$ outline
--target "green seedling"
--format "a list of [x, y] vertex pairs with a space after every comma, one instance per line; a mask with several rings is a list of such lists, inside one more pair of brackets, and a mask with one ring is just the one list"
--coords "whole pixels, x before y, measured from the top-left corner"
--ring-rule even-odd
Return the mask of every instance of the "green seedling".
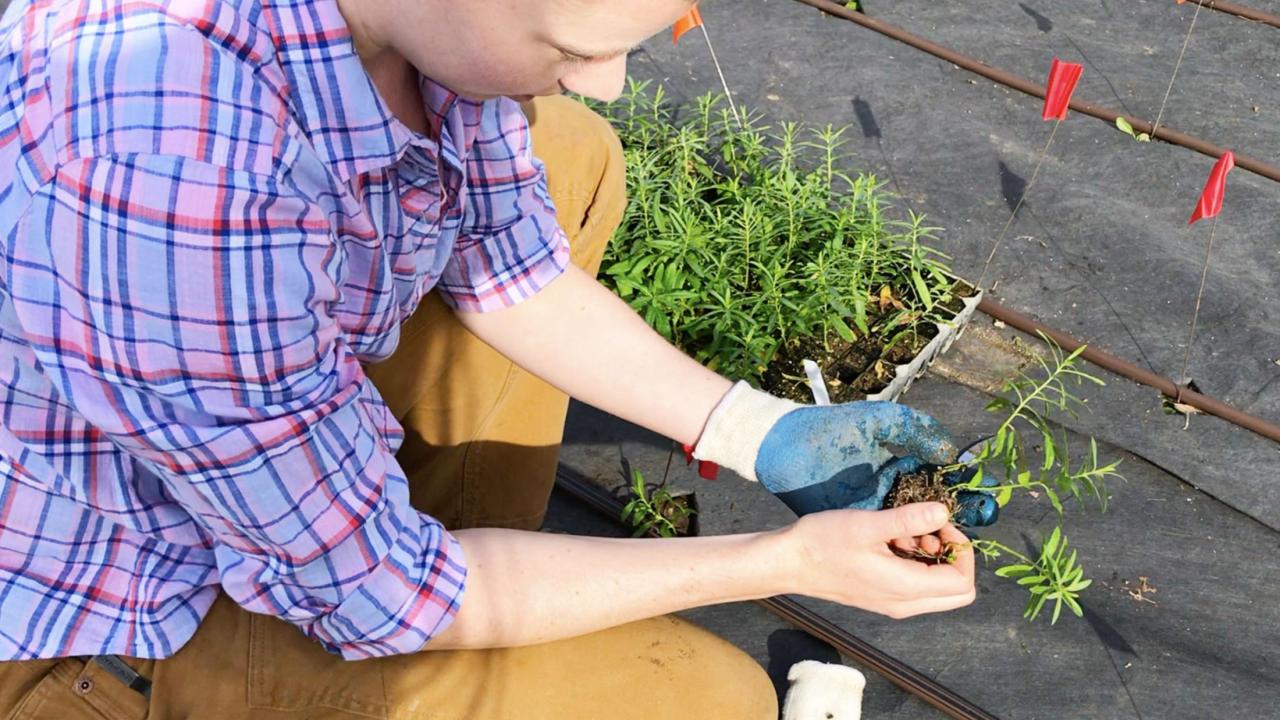
[[1133, 138], [1139, 142], [1148, 142], [1152, 139], [1149, 134], [1136, 132], [1130, 122], [1123, 117], [1117, 117], [1115, 123], [1116, 127], [1121, 131]]
[[664, 538], [675, 537], [680, 534], [680, 525], [697, 512], [685, 503], [674, 497], [661, 485], [649, 493], [643, 475], [639, 470], [632, 470], [632, 482], [629, 490], [631, 499], [624, 507], [621, 516], [622, 521], [633, 528], [633, 537], [638, 537], [652, 533]]
[[[1044, 337], [1049, 347], [1048, 357], [1035, 356], [1038, 367], [1034, 374], [1019, 374], [1004, 383], [1001, 394], [989, 403], [986, 410], [1004, 416], [994, 435], [969, 462], [938, 469], [933, 480], [957, 471], [976, 468], [976, 474], [968, 481], [944, 488], [952, 497], [962, 490], [982, 490], [994, 493], [999, 506], [1007, 505], [1018, 491], [1033, 497], [1045, 496], [1057, 514], [1058, 521], [1034, 557], [991, 539], [973, 539], [972, 546], [988, 561], [1007, 556], [1015, 561], [995, 570], [998, 576], [1014, 580], [1030, 594], [1024, 617], [1034, 621], [1046, 604], [1053, 603], [1051, 623], [1056, 623], [1064, 606], [1078, 616], [1082, 615], [1078, 595], [1091, 584], [1063, 532], [1064, 498], [1074, 498], [1083, 505], [1092, 497], [1102, 511], [1106, 509], [1108, 481], [1123, 479], [1117, 471], [1120, 462], [1101, 463], [1096, 440], [1090, 438], [1087, 452], [1078, 463], [1071, 458], [1066, 433], [1052, 426], [1049, 418], [1060, 413], [1074, 417], [1082, 402], [1072, 391], [1073, 386], [1104, 384], [1102, 380], [1079, 367], [1078, 360], [1084, 348], [1067, 353]], [[1001, 478], [995, 485], [984, 483], [984, 477]], [[1041, 458], [1034, 460], [1032, 447], [1037, 445]]]

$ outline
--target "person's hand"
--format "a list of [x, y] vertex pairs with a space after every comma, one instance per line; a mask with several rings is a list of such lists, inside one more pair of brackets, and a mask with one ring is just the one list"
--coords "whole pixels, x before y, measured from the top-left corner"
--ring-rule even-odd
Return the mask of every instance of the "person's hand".
[[902, 405], [886, 402], [856, 402], [827, 406], [805, 406], [771, 396], [740, 382], [724, 398], [713, 412], [693, 455], [697, 458], [712, 461], [760, 482], [799, 515], [836, 508], [879, 509], [897, 476], [894, 449], [922, 463], [945, 464], [956, 459], [956, 447], [937, 420]]
[[[947, 521], [946, 507], [939, 503], [919, 503], [881, 511], [837, 510], [808, 514], [783, 531], [792, 541], [791, 557], [797, 586], [790, 591], [898, 618], [950, 610], [968, 605], [975, 599], [975, 555], [967, 538]], [[952, 561], [932, 564], [897, 556], [891, 546], [904, 549], [904, 538], [929, 538], [938, 554], [949, 545]]]

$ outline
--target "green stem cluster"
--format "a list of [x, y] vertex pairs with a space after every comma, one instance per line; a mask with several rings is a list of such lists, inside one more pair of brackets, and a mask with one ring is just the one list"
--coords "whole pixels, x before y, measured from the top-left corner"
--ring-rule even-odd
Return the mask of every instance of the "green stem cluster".
[[[1067, 354], [1045, 336], [1049, 356], [1036, 358], [1040, 371], [1034, 375], [1020, 373], [1003, 384], [1002, 393], [988, 404], [987, 411], [1005, 414], [992, 439], [969, 462], [946, 469], [978, 468], [972, 479], [954, 486], [953, 491], [979, 490], [993, 493], [1001, 507], [1007, 504], [1016, 490], [1047, 497], [1060, 519], [1043, 542], [1035, 559], [994, 540], [980, 539], [973, 542], [975, 549], [990, 561], [1005, 555], [1019, 561], [996, 569], [997, 576], [1013, 579], [1030, 593], [1025, 616], [1034, 620], [1048, 601], [1055, 603], [1050, 622], [1056, 623], [1064, 606], [1080, 617], [1079, 593], [1091, 584], [1077, 560], [1077, 551], [1067, 552], [1069, 542], [1062, 530], [1063, 497], [1070, 496], [1082, 502], [1091, 495], [1105, 511], [1107, 480], [1120, 478], [1117, 461], [1104, 464], [1099, 461], [1097, 441], [1090, 437], [1088, 455], [1076, 465], [1072, 462], [1065, 432], [1056, 428], [1049, 419], [1057, 412], [1074, 417], [1081, 402], [1069, 385], [1091, 384], [1102, 385], [1103, 381], [1077, 366], [1083, 347]], [[1040, 462], [1032, 462], [1027, 436], [1039, 442]]]
[[633, 537], [639, 537], [653, 532], [660, 537], [669, 538], [679, 535], [678, 523], [697, 512], [691, 508], [675, 502], [674, 498], [662, 484], [649, 492], [642, 473], [638, 470], [633, 470], [629, 502], [625, 505], [620, 518], [633, 529]]
[[[790, 342], [818, 337], [827, 348], [838, 339], [849, 343], [872, 334], [891, 344], [940, 316], [935, 309], [954, 283], [940, 255], [928, 246], [934, 231], [915, 213], [895, 221], [886, 216], [886, 196], [874, 175], [849, 176], [840, 169], [845, 128], [806, 129], [795, 123], [764, 126], [757, 114], [745, 113], [741, 128], [716, 96], [708, 95], [683, 108], [672, 107], [660, 85], [651, 91], [647, 83], [632, 83], [621, 99], [609, 105], [592, 104], [612, 121], [624, 145], [630, 203], [603, 263], [602, 279], [668, 340], [722, 374], [758, 383], [782, 346]], [[870, 301], [884, 291], [895, 301], [886, 309]]]

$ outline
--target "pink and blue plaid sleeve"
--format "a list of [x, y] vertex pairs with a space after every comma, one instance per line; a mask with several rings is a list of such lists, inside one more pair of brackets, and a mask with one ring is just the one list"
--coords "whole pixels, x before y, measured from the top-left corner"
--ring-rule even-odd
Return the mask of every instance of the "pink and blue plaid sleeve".
[[516, 101], [502, 98], [483, 103], [478, 131], [467, 161], [468, 193], [466, 200], [465, 220], [452, 255], [437, 285], [446, 301], [464, 311], [483, 312], [507, 307], [531, 296], [562, 274], [570, 262], [568, 241], [559, 224], [548, 192], [543, 164], [533, 156], [527, 119]]
[[338, 300], [338, 258], [324, 213], [269, 177], [159, 154], [70, 161], [35, 195], [10, 244], [8, 277], [14, 312], [57, 392], [85, 418], [162, 479], [168, 492], [211, 534], [223, 589], [248, 610], [285, 618], [331, 650], [351, 658], [413, 652], [450, 624], [463, 594], [466, 568], [459, 544], [437, 521], [412, 509], [406, 480], [384, 437], [386, 413], [326, 308]]

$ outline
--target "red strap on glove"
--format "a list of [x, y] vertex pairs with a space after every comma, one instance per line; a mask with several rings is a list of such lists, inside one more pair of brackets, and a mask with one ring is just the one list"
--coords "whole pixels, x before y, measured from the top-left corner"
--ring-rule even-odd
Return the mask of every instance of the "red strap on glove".
[[[713, 462], [702, 460], [698, 460], [698, 475], [704, 479], [709, 480], [716, 480], [720, 466]], [[695, 459], [693, 454], [694, 450], [694, 445], [684, 444], [683, 449], [686, 462], [686, 465], [692, 464]]]

